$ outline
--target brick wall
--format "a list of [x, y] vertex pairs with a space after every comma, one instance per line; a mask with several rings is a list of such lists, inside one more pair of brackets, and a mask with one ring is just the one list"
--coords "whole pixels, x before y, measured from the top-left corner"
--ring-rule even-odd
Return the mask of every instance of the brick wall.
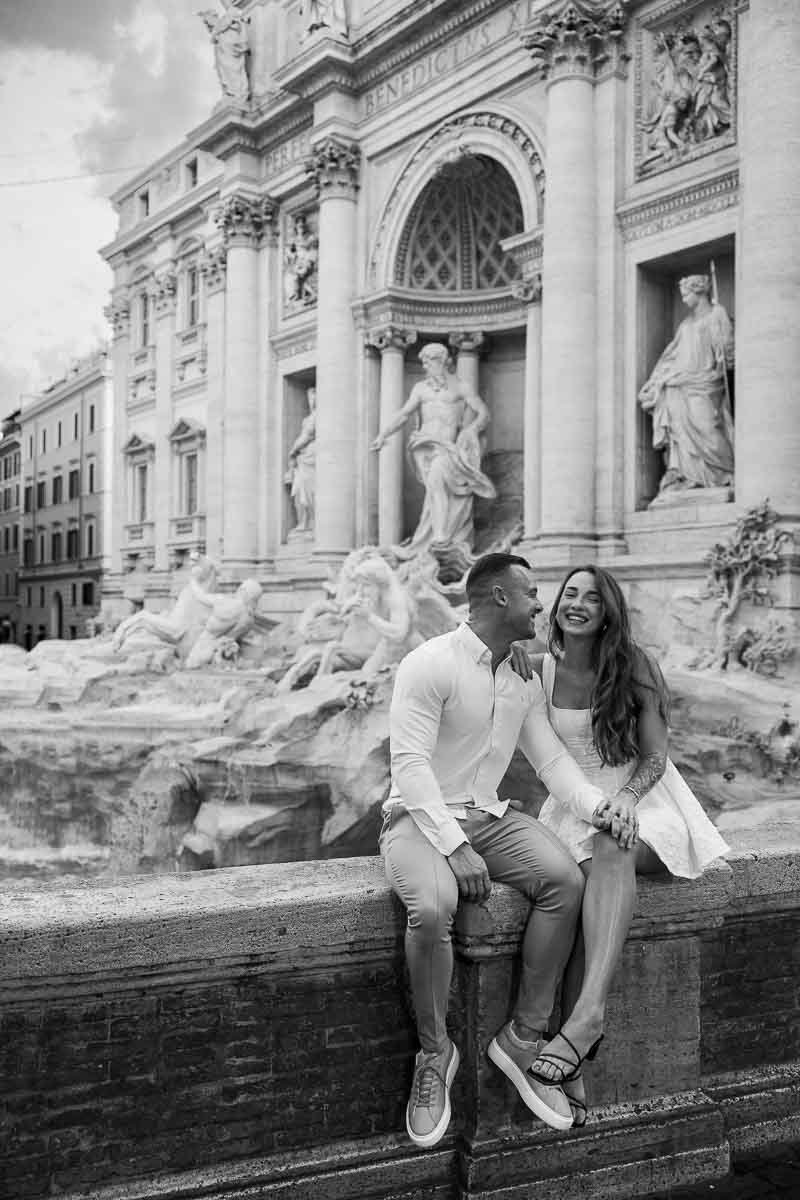
[[452, 1026], [465, 1058], [453, 1093], [456, 1116], [451, 1132], [435, 1153], [415, 1154], [403, 1134], [404, 1111], [415, 1043], [405, 998], [401, 910], [386, 891], [378, 859], [356, 859], [128, 880], [124, 885], [11, 887], [0, 923], [0, 1068], [3, 1074], [0, 1177], [9, 1200], [60, 1194], [142, 1198], [174, 1196], [325, 1197], [532, 1197], [585, 1195], [591, 1179], [629, 1197], [725, 1172], [731, 1151], [725, 1115], [740, 1141], [769, 1138], [769, 1127], [786, 1131], [800, 1094], [796, 1015], [800, 1002], [797, 965], [800, 856], [782, 854], [719, 865], [698, 883], [655, 880], [643, 883], [635, 922], [612, 995], [608, 1035], [589, 1082], [594, 1118], [583, 1134], [557, 1135], [530, 1119], [513, 1091], [485, 1060], [485, 1046], [507, 1012], [526, 907], [512, 890], [501, 887], [487, 906], [465, 906], [459, 917]]

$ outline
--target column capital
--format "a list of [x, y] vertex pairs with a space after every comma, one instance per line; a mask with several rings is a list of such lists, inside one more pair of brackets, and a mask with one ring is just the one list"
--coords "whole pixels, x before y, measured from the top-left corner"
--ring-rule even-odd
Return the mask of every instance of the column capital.
[[177, 293], [177, 276], [173, 268], [168, 268], [154, 276], [154, 284], [152, 293], [155, 312], [159, 316], [166, 316], [175, 312]]
[[403, 352], [409, 347], [416, 343], [418, 336], [417, 330], [392, 325], [379, 327], [366, 331], [364, 339], [366, 345], [374, 348], [382, 352], [388, 349], [393, 349]]
[[335, 136], [327, 136], [313, 147], [311, 154], [306, 161], [306, 171], [315, 181], [319, 194], [320, 201], [330, 198], [353, 198], [359, 186], [361, 150], [357, 144]]
[[523, 303], [530, 304], [540, 303], [542, 296], [542, 271], [536, 271], [530, 275], [519, 280], [512, 282], [511, 287], [512, 296]]
[[208, 294], [218, 291], [225, 287], [227, 262], [227, 250], [223, 244], [212, 248], [206, 247], [199, 263], [199, 268]]
[[520, 35], [521, 44], [530, 52], [538, 76], [552, 82], [566, 78], [583, 78], [595, 81], [599, 74], [620, 71], [629, 57], [624, 49], [623, 40], [627, 17], [623, 5], [617, 0], [555, 0], [532, 20]]
[[104, 314], [112, 327], [112, 339], [116, 340], [128, 336], [130, 328], [131, 308], [130, 301], [126, 293], [112, 296], [111, 302], [104, 308]]
[[269, 235], [277, 214], [278, 206], [269, 196], [254, 196], [244, 193], [233, 193], [224, 199], [214, 213], [214, 220], [222, 235], [224, 247], [243, 246], [254, 248], [258, 246], [262, 238]]
[[466, 332], [455, 332], [450, 334], [448, 338], [449, 346], [458, 353], [478, 353], [482, 347], [485, 347], [486, 337], [484, 333], [479, 331], [470, 331]]

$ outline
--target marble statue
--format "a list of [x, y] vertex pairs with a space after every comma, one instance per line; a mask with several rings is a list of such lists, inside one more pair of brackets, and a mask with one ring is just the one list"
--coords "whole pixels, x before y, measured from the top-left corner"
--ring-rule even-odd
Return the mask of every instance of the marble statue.
[[471, 551], [474, 536], [473, 517], [473, 497], [495, 498], [496, 492], [490, 479], [482, 472], [480, 435], [489, 422], [489, 412], [483, 400], [456, 377], [447, 372], [448, 351], [443, 344], [429, 343], [419, 352], [426, 378], [414, 386], [406, 403], [380, 432], [371, 446], [376, 452], [415, 415], [418, 423], [408, 440], [408, 452], [417, 475], [426, 490], [423, 509], [416, 529], [410, 541], [393, 549], [399, 558], [408, 557], [423, 550], [459, 546]]
[[142, 609], [125, 618], [116, 629], [111, 644], [115, 654], [126, 654], [132, 649], [138, 649], [143, 641], [161, 643], [175, 647], [199, 632], [205, 623], [212, 609], [217, 576], [216, 567], [212, 560], [201, 555], [192, 565], [189, 580], [180, 592], [175, 604], [168, 612], [154, 612]]
[[288, 458], [289, 463], [284, 482], [290, 485], [290, 494], [296, 517], [296, 523], [293, 532], [304, 532], [312, 530], [314, 519], [315, 491], [316, 391], [315, 387], [309, 387], [306, 394], [309, 412], [302, 422], [299, 434], [290, 448]]
[[200, 634], [190, 651], [184, 666], [190, 670], [212, 665], [235, 662], [238, 656], [240, 641], [253, 630], [257, 619], [257, 609], [262, 592], [261, 585], [255, 579], [248, 579], [241, 584], [234, 595], [218, 594], [212, 597], [211, 611]]
[[300, 11], [304, 23], [305, 37], [309, 37], [318, 31], [327, 29], [336, 36], [343, 37], [348, 37], [348, 20], [346, 4], [345, 0], [303, 0]]
[[653, 447], [663, 452], [665, 469], [654, 505], [666, 502], [672, 495], [689, 489], [732, 486], [734, 477], [734, 430], [728, 390], [727, 370], [733, 366], [734, 348], [732, 323], [725, 308], [711, 299], [711, 278], [706, 275], [692, 275], [679, 280], [681, 298], [691, 312], [680, 324], [673, 339], [664, 350], [639, 395], [642, 408], [651, 414], [653, 422]]
[[315, 304], [317, 297], [318, 238], [310, 228], [306, 214], [300, 213], [293, 218], [293, 230], [285, 252], [284, 292], [287, 309]]
[[241, 104], [246, 104], [250, 96], [250, 83], [248, 75], [248, 56], [249, 50], [248, 29], [249, 17], [240, 12], [234, 5], [233, 0], [221, 0], [224, 10], [221, 14], [212, 9], [202, 11], [198, 14], [203, 20], [211, 37], [214, 50], [215, 66], [222, 90], [223, 95]]

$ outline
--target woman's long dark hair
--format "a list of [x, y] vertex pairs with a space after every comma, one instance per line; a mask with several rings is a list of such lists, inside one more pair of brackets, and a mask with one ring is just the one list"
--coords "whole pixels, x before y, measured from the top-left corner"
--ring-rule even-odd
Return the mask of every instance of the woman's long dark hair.
[[564, 641], [556, 616], [565, 589], [571, 578], [579, 572], [588, 572], [593, 576], [604, 607], [604, 626], [595, 640], [593, 662], [596, 674], [590, 702], [594, 744], [604, 765], [621, 765], [638, 756], [637, 725], [641, 706], [635, 692], [643, 686], [655, 693], [659, 713], [666, 723], [669, 713], [669, 694], [659, 666], [632, 639], [627, 604], [618, 583], [609, 572], [595, 565], [574, 567], [564, 579], [551, 610], [547, 649], [557, 657], [563, 655]]

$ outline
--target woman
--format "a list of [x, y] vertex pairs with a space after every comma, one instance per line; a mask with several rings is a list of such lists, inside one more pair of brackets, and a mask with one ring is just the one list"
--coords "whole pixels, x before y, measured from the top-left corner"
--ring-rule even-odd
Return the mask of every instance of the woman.
[[633, 917], [637, 875], [666, 870], [691, 879], [729, 849], [667, 756], [668, 692], [658, 666], [632, 641], [627, 605], [616, 580], [602, 568], [592, 566], [573, 569], [562, 584], [551, 613], [547, 653], [529, 658], [515, 645], [512, 658], [517, 671], [528, 678], [531, 666], [542, 679], [552, 726], [585, 773], [610, 798], [595, 812], [576, 811], [550, 795], [538, 816], [569, 848], [587, 878], [582, 911], [582, 930], [565, 973], [562, 1012], [567, 1018], [530, 1069], [544, 1083], [562, 1085], [571, 1105], [576, 1127], [586, 1122], [585, 1092], [580, 1072], [584, 1058], [593, 1059], [602, 1036], [608, 992]]

